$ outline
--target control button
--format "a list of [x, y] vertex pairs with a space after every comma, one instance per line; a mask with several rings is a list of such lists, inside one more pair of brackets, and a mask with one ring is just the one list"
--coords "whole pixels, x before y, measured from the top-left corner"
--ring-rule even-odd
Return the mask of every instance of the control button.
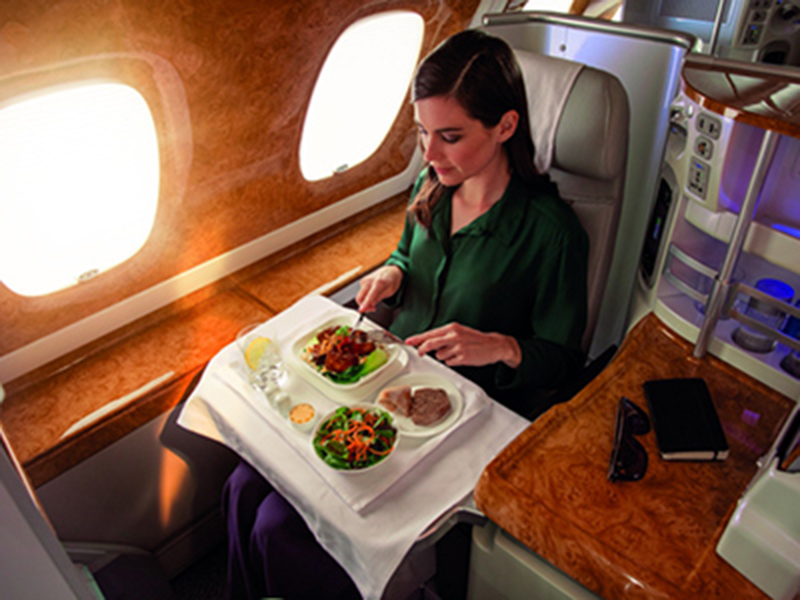
[[759, 43], [763, 29], [764, 28], [763, 24], [749, 24], [745, 29], [742, 40], [742, 45], [755, 45]]
[[690, 167], [688, 186], [691, 191], [701, 198], [705, 199], [710, 175], [710, 166], [698, 160], [694, 160]]

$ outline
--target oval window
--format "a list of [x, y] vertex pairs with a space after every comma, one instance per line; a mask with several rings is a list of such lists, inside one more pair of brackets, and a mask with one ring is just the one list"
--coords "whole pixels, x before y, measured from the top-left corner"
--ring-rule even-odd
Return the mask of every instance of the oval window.
[[153, 226], [159, 195], [159, 163], [158, 141], [153, 117], [144, 98], [132, 87], [119, 83], [94, 81], [68, 87], [53, 88], [20, 98], [13, 98], [0, 106], [0, 281], [17, 294], [28, 296], [42, 295], [76, 284], [116, 265], [130, 257], [143, 246]]
[[407, 92], [420, 52], [424, 30], [424, 20], [416, 12], [394, 11], [365, 18], [351, 25], [337, 40], [326, 59], [312, 94], [305, 120], [299, 150], [300, 166], [303, 177], [310, 181], [326, 178], [364, 161], [376, 151], [386, 136], [400, 109]]

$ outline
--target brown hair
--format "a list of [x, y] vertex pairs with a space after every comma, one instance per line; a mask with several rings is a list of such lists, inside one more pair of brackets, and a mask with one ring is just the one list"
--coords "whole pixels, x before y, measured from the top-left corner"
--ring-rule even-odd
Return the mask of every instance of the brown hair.
[[[534, 145], [531, 137], [526, 95], [521, 71], [510, 47], [502, 40], [478, 30], [471, 29], [455, 34], [446, 40], [424, 59], [417, 70], [412, 87], [412, 102], [432, 97], [445, 96], [454, 98], [472, 118], [479, 120], [487, 128], [495, 127], [509, 110], [514, 110], [520, 115], [516, 131], [504, 144], [513, 171], [529, 183], [535, 185], [547, 179], [536, 171], [534, 164]], [[446, 190], [433, 169], [428, 167], [427, 177], [409, 210], [422, 225], [430, 227], [432, 209]]]

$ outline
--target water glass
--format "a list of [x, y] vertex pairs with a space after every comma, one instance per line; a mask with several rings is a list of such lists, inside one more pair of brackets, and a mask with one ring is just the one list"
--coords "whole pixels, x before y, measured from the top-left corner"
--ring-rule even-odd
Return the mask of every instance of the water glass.
[[241, 354], [251, 384], [263, 392], [269, 397], [280, 390], [280, 382], [284, 374], [284, 363], [275, 328], [266, 323], [256, 323], [247, 326], [237, 334], [236, 342]]

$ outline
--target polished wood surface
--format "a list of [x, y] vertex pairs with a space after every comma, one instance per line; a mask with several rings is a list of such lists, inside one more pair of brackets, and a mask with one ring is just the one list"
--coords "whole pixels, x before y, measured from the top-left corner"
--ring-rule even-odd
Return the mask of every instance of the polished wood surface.
[[320, 68], [336, 39], [352, 22], [379, 13], [396, 10], [415, 11], [425, 19], [424, 54], [449, 35], [468, 26], [479, 0], [312, 0], [297, 2], [191, 0], [99, 2], [95, 0], [3, 0], [0, 4], [0, 102], [23, 92], [78, 79], [106, 77], [134, 85], [148, 100], [158, 127], [162, 161], [161, 196], [155, 226], [143, 248], [132, 259], [79, 285], [41, 297], [20, 297], [0, 284], [0, 357], [20, 348], [292, 222], [398, 174], [407, 167], [417, 145], [411, 105], [405, 102], [390, 132], [373, 156], [343, 173], [317, 182], [308, 182], [300, 174], [298, 152], [306, 110]]
[[[757, 470], [756, 460], [766, 452], [794, 404], [790, 400], [713, 357], [693, 359], [691, 345], [671, 332], [650, 312], [629, 334], [612, 362], [589, 386], [568, 403], [558, 405], [536, 420], [485, 469], [474, 494], [477, 506], [494, 522], [558, 568], [604, 598], [764, 598], [762, 592], [715, 553], [715, 547], [737, 500]], [[702, 376], [709, 386], [731, 448], [729, 459], [720, 463], [683, 463], [660, 460], [653, 432], [637, 437], [649, 454], [649, 467], [642, 481], [610, 483], [606, 478], [613, 441], [618, 400], [624, 395], [648, 411], [641, 384], [649, 379]]]
[[787, 68], [778, 73], [772, 68], [744, 63], [732, 64], [726, 61], [694, 62], [688, 60], [683, 70], [684, 92], [693, 100], [708, 110], [760, 128], [795, 137], [800, 137], [800, 69]]
[[[266, 320], [311, 292], [332, 292], [383, 262], [395, 247], [403, 228], [407, 194], [402, 194], [382, 204], [276, 256], [234, 274], [209, 289], [202, 290], [174, 305], [139, 321], [51, 365], [5, 386], [9, 395], [0, 407], [0, 420], [33, 485], [38, 487], [178, 404], [210, 358], [234, 339], [237, 332], [245, 325]], [[81, 426], [80, 421], [94, 415], [98, 417]]]

